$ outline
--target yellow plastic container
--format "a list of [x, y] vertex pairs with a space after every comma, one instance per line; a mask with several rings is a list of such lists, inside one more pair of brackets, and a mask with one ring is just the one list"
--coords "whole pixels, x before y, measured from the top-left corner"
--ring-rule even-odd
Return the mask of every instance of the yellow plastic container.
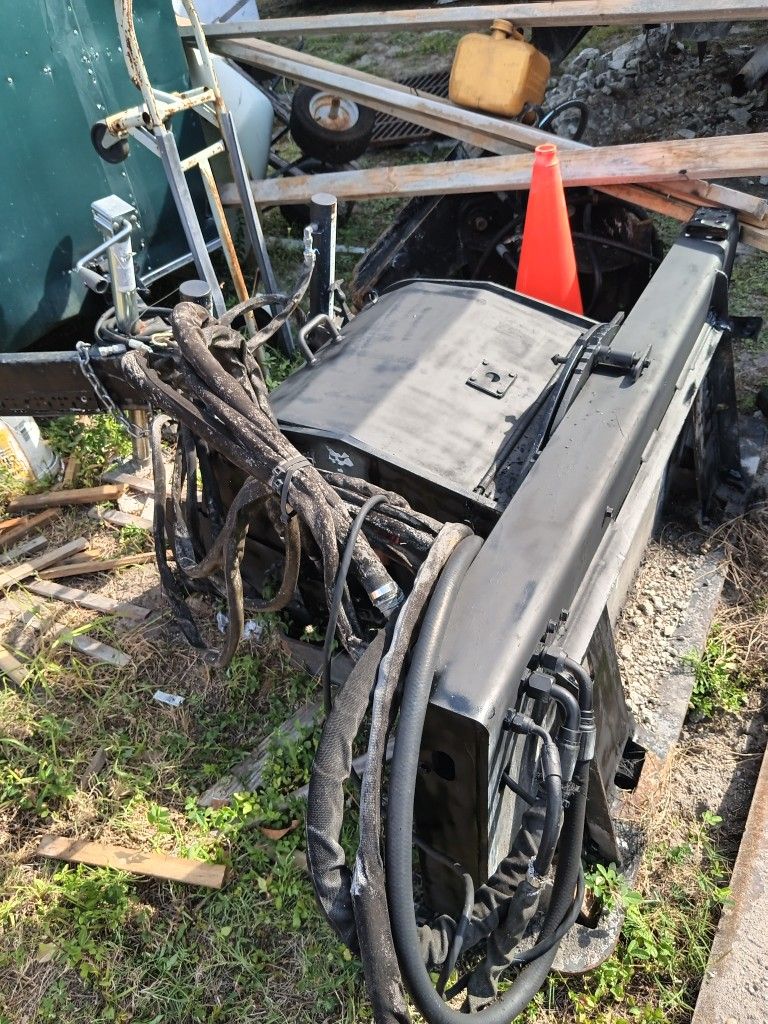
[[509, 21], [497, 20], [492, 23], [490, 35], [472, 33], [462, 37], [457, 47], [452, 67], [449, 85], [449, 99], [458, 105], [506, 117], [515, 117], [522, 112], [526, 104], [542, 104], [550, 74], [550, 61], [546, 56], [525, 40]]

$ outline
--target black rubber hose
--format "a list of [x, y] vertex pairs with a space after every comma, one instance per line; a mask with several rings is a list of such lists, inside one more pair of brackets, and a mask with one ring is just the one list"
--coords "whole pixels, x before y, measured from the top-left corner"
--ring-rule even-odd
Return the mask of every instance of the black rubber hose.
[[593, 711], [593, 692], [594, 688], [593, 681], [591, 677], [581, 664], [573, 659], [566, 657], [563, 662], [563, 667], [575, 678], [579, 685], [579, 705], [582, 712], [589, 712]]
[[534, 862], [534, 871], [539, 878], [543, 878], [550, 868], [560, 834], [560, 822], [563, 804], [562, 793], [562, 776], [559, 751], [550, 733], [527, 716], [517, 713], [512, 718], [512, 729], [518, 733], [537, 736], [542, 742], [543, 748], [541, 761], [543, 777], [546, 790], [546, 812], [541, 838]]
[[580, 723], [580, 711], [579, 704], [576, 698], [567, 688], [555, 683], [551, 688], [551, 695], [561, 707], [565, 716], [564, 727], [578, 734]]
[[575, 923], [581, 911], [585, 892], [585, 881], [583, 869], [580, 865], [579, 871], [576, 894], [567, 915], [553, 934], [546, 939], [538, 941], [535, 945], [515, 956], [511, 962], [511, 966], [523, 966], [533, 961], [548, 952], [553, 946], [561, 941], [565, 935]]
[[[439, 602], [436, 594], [428, 610], [404, 688], [391, 771], [387, 837], [387, 888], [393, 935], [399, 962], [409, 990], [420, 1012], [430, 1024], [464, 1024], [466, 1016], [446, 1005], [434, 987], [420, 952], [414, 908], [411, 850], [414, 796], [422, 731], [442, 636], [447, 625], [451, 603], [445, 594]], [[584, 760], [577, 765], [575, 776], [577, 791], [570, 801], [562, 834], [566, 840], [558, 862], [550, 905], [541, 932], [541, 939], [546, 941], [555, 933], [570, 909], [581, 863], [589, 763]], [[482, 1011], [484, 1024], [509, 1024], [528, 1004], [544, 982], [556, 955], [557, 943], [525, 968], [500, 1000]], [[472, 539], [462, 545], [462, 553], [468, 549]], [[468, 561], [477, 553], [471, 549]]]
[[356, 541], [367, 515], [376, 507], [386, 501], [386, 494], [377, 494], [370, 497], [361, 507], [357, 513], [348, 532], [329, 607], [329, 616], [323, 644], [323, 690], [325, 713], [329, 713], [332, 706], [331, 681], [331, 664], [332, 648], [344, 593]]

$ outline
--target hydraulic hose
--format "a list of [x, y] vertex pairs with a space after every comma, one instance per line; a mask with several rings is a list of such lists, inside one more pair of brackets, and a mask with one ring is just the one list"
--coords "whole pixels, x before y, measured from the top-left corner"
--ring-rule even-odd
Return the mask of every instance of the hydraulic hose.
[[[447, 572], [467, 571], [462, 562], [470, 563], [476, 553], [475, 538], [470, 538], [461, 545], [443, 576], [426, 615], [404, 688], [391, 770], [387, 838], [387, 889], [393, 937], [400, 967], [416, 1005], [429, 1024], [463, 1024], [467, 1017], [445, 1004], [434, 986], [420, 951], [414, 905], [411, 852], [412, 848], [413, 808], [421, 738], [441, 641], [448, 621], [452, 599]], [[547, 942], [558, 930], [570, 912], [581, 866], [589, 761], [583, 760], [577, 764], [574, 779], [577, 789], [570, 801], [561, 835], [563, 839], [549, 907], [540, 935], [540, 943]], [[525, 1008], [544, 982], [554, 960], [558, 943], [554, 941], [551, 948], [525, 967], [502, 998], [482, 1011], [484, 1024], [508, 1024]]]
[[329, 616], [323, 644], [323, 690], [325, 713], [329, 713], [332, 706], [331, 679], [331, 663], [332, 647], [350, 567], [357, 538], [368, 514], [377, 506], [386, 502], [386, 494], [375, 494], [366, 500], [357, 513], [347, 535], [329, 607]]

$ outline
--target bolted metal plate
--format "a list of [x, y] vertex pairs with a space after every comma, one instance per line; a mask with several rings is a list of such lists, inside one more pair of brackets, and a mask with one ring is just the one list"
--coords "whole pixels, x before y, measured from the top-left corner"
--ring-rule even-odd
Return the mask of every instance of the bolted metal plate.
[[467, 380], [466, 384], [496, 398], [503, 398], [518, 375], [491, 362], [484, 358], [473, 371]]

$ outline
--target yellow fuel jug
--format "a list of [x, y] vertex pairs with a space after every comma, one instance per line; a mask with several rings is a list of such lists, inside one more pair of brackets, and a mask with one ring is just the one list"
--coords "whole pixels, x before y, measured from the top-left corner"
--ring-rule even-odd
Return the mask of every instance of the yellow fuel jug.
[[508, 20], [496, 20], [492, 23], [490, 35], [471, 33], [463, 37], [458, 43], [452, 67], [449, 85], [449, 99], [459, 105], [506, 117], [514, 117], [520, 114], [526, 104], [540, 104], [543, 100], [550, 73], [550, 63], [547, 57], [524, 39]]

